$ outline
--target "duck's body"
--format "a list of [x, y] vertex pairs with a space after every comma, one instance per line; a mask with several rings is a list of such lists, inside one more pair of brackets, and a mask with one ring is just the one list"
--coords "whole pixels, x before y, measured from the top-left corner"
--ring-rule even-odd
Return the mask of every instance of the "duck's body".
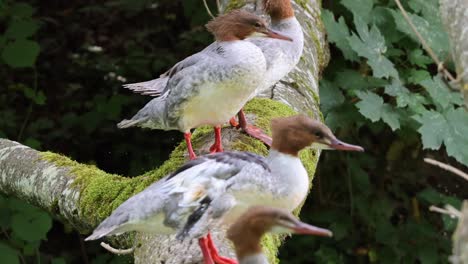
[[161, 97], [153, 99], [130, 120], [124, 120], [117, 126], [124, 128], [131, 126], [137, 126], [146, 128], [168, 130], [178, 130], [185, 133], [201, 125], [219, 125], [225, 123], [242, 108], [261, 81], [266, 71], [266, 62], [263, 54], [257, 46], [247, 41], [238, 40], [234, 41], [216, 42], [200, 52], [180, 62], [173, 69]]
[[[210, 150], [214, 152], [222, 152], [221, 139], [221, 125], [225, 123], [240, 110], [256, 90], [264, 76], [266, 71], [266, 61], [261, 49], [244, 39], [251, 36], [274, 38], [291, 41], [288, 37], [283, 36], [268, 29], [265, 22], [257, 16], [246, 11], [234, 10], [211, 21], [207, 24], [207, 28], [216, 37], [216, 42], [199, 52], [178, 63], [160, 78], [152, 81], [136, 84], [130, 84], [125, 87], [160, 97], [152, 100], [130, 119], [121, 121], [117, 126], [121, 128], [136, 126], [146, 128], [168, 130], [179, 130], [185, 134], [190, 160], [196, 157], [191, 145], [190, 129], [203, 125], [211, 125], [215, 127], [215, 143]], [[147, 91], [147, 87], [155, 88], [157, 90]]]
[[151, 185], [140, 193], [132, 197], [117, 208], [110, 217], [101, 223], [88, 240], [97, 239], [103, 236], [118, 234], [130, 231], [137, 231], [164, 234], [179, 233], [179, 238], [198, 238], [204, 236], [209, 230], [212, 224], [230, 224], [251, 206], [256, 204], [267, 205], [282, 208], [291, 211], [299, 205], [307, 194], [309, 184], [307, 174], [299, 158], [273, 151], [267, 158], [255, 154], [243, 152], [225, 152], [202, 156], [187, 163], [176, 172]]

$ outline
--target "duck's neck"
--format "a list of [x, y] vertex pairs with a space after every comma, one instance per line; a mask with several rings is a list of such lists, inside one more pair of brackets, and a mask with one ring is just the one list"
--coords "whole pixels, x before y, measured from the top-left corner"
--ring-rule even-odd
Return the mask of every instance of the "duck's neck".
[[262, 236], [264, 232], [257, 230], [253, 230], [250, 228], [245, 228], [247, 229], [237, 235], [230, 238], [234, 243], [236, 255], [239, 261], [239, 264], [257, 264], [269, 263], [267, 262], [257, 262], [267, 258], [263, 255], [260, 242]]
[[262, 253], [259, 253], [255, 254], [246, 256], [243, 258], [239, 259], [239, 264], [269, 264], [267, 257]]
[[300, 159], [297, 155], [293, 155], [281, 152], [274, 149], [271, 149], [269, 154], [267, 158], [268, 160], [269, 166], [274, 176], [282, 179], [284, 184], [287, 184], [287, 180], [292, 181], [296, 179], [300, 179], [304, 178], [307, 179], [307, 173]]

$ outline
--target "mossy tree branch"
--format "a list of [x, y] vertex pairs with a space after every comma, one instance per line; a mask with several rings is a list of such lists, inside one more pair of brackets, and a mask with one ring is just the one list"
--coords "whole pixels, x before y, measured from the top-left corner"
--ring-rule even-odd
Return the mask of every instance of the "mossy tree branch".
[[[185, 143], [181, 143], [173, 152], [168, 160], [159, 168], [132, 179], [106, 173], [93, 166], [80, 164], [60, 155], [48, 152], [39, 152], [15, 142], [0, 138], [0, 191], [5, 194], [23, 199], [44, 209], [63, 221], [70, 224], [82, 233], [88, 233], [114, 209], [132, 195], [142, 190], [151, 183], [172, 171], [187, 160]], [[245, 108], [248, 119], [269, 133], [269, 121], [275, 117], [292, 115], [297, 112], [305, 113], [317, 119], [322, 118], [318, 106], [318, 78], [322, 69], [326, 66], [329, 57], [322, 24], [320, 20], [320, 3], [316, 1], [298, 0], [295, 3], [296, 14], [304, 29], [306, 42], [303, 56], [298, 66], [291, 74], [274, 87], [273, 92], [251, 101]], [[136, 263], [199, 263], [201, 256], [196, 241], [186, 241], [182, 243], [171, 237], [145, 234], [137, 234], [133, 242], [137, 246], [134, 255]], [[237, 130], [225, 127], [222, 132], [224, 148], [266, 154], [267, 150], [263, 144], [238, 132]], [[193, 137], [194, 146], [198, 154], [206, 154], [213, 140], [212, 128], [204, 127], [196, 130]], [[307, 169], [312, 180], [319, 153], [311, 150], [307, 150], [301, 153], [301, 158]], [[277, 248], [281, 242], [279, 238], [270, 236], [264, 240], [264, 248], [273, 263], [277, 262], [276, 256]], [[223, 255], [233, 256], [230, 245], [223, 238], [222, 232], [214, 230], [214, 239]], [[254, 9], [255, 4], [237, 0], [223, 0], [221, 7], [236, 5]], [[126, 242], [127, 236], [117, 242]]]

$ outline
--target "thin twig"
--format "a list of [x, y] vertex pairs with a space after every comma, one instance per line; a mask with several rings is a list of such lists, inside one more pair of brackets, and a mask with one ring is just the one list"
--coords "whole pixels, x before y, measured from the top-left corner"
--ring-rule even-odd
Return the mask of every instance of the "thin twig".
[[446, 207], [447, 209], [441, 208], [433, 205], [429, 207], [429, 210], [433, 212], [436, 212], [454, 217], [460, 218], [462, 216], [461, 212], [457, 210], [451, 206], [450, 207], [450, 208], [447, 208], [449, 205], [446, 205]]
[[440, 61], [437, 56], [420, 34], [412, 22], [406, 11], [401, 4], [400, 0], [395, 0], [396, 3], [398, 7], [401, 11], [404, 18], [410, 26], [410, 27], [415, 34], [425, 50], [436, 64], [438, 68], [444, 75], [447, 78], [452, 82], [456, 80], [455, 79], [447, 69], [443, 66], [443, 62]]
[[453, 173], [463, 178], [468, 181], [468, 174], [452, 166], [438, 161], [433, 159], [428, 158], [424, 158], [424, 161], [429, 164], [437, 166], [445, 170]]
[[100, 245], [104, 248], [110, 252], [118, 255], [122, 255], [131, 254], [134, 250], [136, 248], [132, 247], [128, 249], [118, 249], [114, 248], [108, 244], [104, 242], [101, 242]]
[[221, 14], [221, 7], [220, 0], [216, 0], [216, 2], [218, 14]]
[[212, 13], [206, 1], [207, 0], [203, 0], [204, 5], [208, 14], [213, 18], [215, 18], [215, 17]]

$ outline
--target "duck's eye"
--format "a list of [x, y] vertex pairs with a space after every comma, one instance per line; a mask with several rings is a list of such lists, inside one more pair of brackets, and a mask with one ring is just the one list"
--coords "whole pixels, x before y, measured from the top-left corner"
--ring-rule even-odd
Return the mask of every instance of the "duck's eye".
[[254, 27], [259, 28], [262, 26], [261, 23], [257, 22], [255, 22]]
[[318, 138], [322, 138], [323, 137], [323, 133], [319, 131], [317, 131], [313, 134]]

